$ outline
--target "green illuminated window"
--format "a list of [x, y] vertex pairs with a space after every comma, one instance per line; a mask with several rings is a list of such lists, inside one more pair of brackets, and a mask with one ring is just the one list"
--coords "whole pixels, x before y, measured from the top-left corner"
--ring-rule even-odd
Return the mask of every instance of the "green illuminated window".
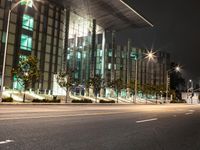
[[25, 5], [31, 7], [33, 6], [33, 4], [32, 0], [21, 0], [20, 4], [21, 2], [21, 5]]
[[33, 31], [34, 21], [33, 17], [32, 17], [28, 15], [24, 14], [23, 17], [22, 28], [32, 31]]
[[109, 50], [108, 52], [108, 56], [111, 57], [112, 57], [112, 50]]
[[19, 90], [23, 90], [24, 89], [23, 82], [20, 78], [19, 80], [14, 74], [13, 81], [13, 89]]
[[77, 58], [80, 59], [81, 59], [81, 53], [79, 51], [77, 54]]
[[32, 37], [31, 37], [27, 35], [22, 34], [21, 36], [21, 40], [20, 47], [21, 49], [31, 51], [32, 49]]
[[19, 63], [21, 63], [23, 61], [27, 60], [27, 56], [25, 55], [20, 55], [19, 58]]
[[5, 43], [6, 39], [6, 34], [7, 33], [3, 32], [2, 37], [2, 43]]

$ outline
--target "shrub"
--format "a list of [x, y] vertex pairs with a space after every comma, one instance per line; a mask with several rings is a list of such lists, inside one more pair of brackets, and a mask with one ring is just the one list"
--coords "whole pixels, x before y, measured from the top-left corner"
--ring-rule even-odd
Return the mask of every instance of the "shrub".
[[113, 100], [100, 100], [100, 103], [115, 103], [115, 101]]
[[186, 103], [186, 100], [173, 100], [169, 103]]
[[59, 99], [55, 99], [51, 100], [45, 99], [39, 100], [41, 99], [33, 99], [33, 101], [31, 102], [36, 103], [60, 103], [62, 101]]
[[4, 98], [3, 97], [2, 102], [13, 102], [13, 98], [11, 97], [7, 97], [9, 98]]
[[72, 100], [72, 103], [92, 103], [92, 100], [88, 99], [83, 99], [79, 100]]
[[37, 99], [33, 99], [32, 102], [35, 103], [42, 103], [43, 100]]

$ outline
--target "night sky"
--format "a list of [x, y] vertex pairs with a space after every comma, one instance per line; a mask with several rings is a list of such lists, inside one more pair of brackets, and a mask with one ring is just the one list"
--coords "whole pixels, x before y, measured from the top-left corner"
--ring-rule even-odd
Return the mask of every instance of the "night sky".
[[184, 77], [193, 79], [194, 80], [200, 79], [200, 66], [199, 68], [200, 62], [200, 0], [129, 0], [129, 1], [134, 9], [152, 23], [155, 24], [153, 28], [138, 29], [136, 30], [128, 29], [120, 34], [124, 37], [130, 37], [133, 41], [133, 45], [137, 47], [146, 48], [152, 48], [157, 51], [162, 50], [160, 51], [165, 51], [170, 52], [173, 60], [174, 60], [182, 66], [183, 70], [182, 70]]

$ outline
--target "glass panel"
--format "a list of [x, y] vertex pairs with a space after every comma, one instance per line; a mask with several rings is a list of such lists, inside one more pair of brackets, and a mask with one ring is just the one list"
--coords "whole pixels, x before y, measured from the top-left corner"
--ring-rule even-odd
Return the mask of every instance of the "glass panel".
[[28, 15], [24, 14], [23, 17], [22, 27], [25, 29], [32, 31], [33, 31], [34, 21], [33, 17], [32, 17]]
[[6, 39], [6, 32], [3, 32], [2, 39], [2, 43], [5, 43]]
[[20, 47], [21, 49], [31, 51], [32, 49], [32, 37], [22, 34], [21, 36], [21, 40]]
[[20, 79], [16, 79], [18, 78], [15, 76], [13, 78], [13, 89], [19, 90], [23, 90], [24, 88], [23, 83], [21, 82], [24, 82]]
[[19, 58], [19, 63], [21, 63], [21, 62], [26, 60], [27, 58], [27, 56], [25, 55], [20, 55]]
[[108, 64], [108, 68], [110, 71], [111, 67], [111, 63]]
[[32, 0], [21, 0], [21, 5], [25, 5], [31, 7], [32, 7], [33, 3]]
[[108, 55], [110, 57], [112, 57], [112, 50], [109, 50]]

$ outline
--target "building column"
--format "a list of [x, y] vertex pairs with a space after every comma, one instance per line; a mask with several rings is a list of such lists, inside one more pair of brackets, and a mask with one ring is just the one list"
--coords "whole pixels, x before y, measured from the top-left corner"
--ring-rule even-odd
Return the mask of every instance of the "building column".
[[[127, 66], [126, 71], [127, 69], [126, 73], [127, 77], [127, 82], [126, 80], [127, 84], [128, 85], [130, 86], [131, 82], [130, 81], [131, 65], [131, 60], [130, 56], [131, 48], [131, 41], [129, 38], [127, 48], [127, 57], [126, 55], [127, 61], [126, 59], [127, 63], [126, 62]], [[130, 96], [130, 88], [128, 87], [127, 90], [127, 98], [131, 97]]]
[[90, 61], [91, 59], [90, 73], [90, 77], [93, 78], [95, 76], [96, 72], [96, 21], [94, 18], [93, 20], [92, 35], [92, 44], [91, 55], [90, 53], [91, 58]]
[[111, 42], [112, 46], [112, 51], [111, 66], [111, 81], [115, 80], [116, 76], [116, 72], [115, 68], [116, 62], [115, 53], [116, 43], [116, 39], [115, 35], [116, 37], [115, 31], [112, 31], [112, 38], [111, 36], [112, 40], [112, 44]]
[[63, 54], [65, 54], [61, 57], [63, 57], [62, 68], [64, 70], [68, 70], [69, 68], [67, 57], [68, 53], [69, 55], [68, 48], [69, 46], [68, 45], [69, 31], [70, 15], [70, 9], [65, 9], [64, 11], [65, 15], [64, 26], [64, 40], [63, 38], [64, 42], [64, 49]]
[[106, 55], [105, 51], [106, 47], [106, 30], [104, 30], [102, 37], [102, 77], [104, 80], [106, 76], [105, 71], [106, 67], [105, 66], [106, 62], [105, 64], [105, 56], [106, 58], [105, 54]]

